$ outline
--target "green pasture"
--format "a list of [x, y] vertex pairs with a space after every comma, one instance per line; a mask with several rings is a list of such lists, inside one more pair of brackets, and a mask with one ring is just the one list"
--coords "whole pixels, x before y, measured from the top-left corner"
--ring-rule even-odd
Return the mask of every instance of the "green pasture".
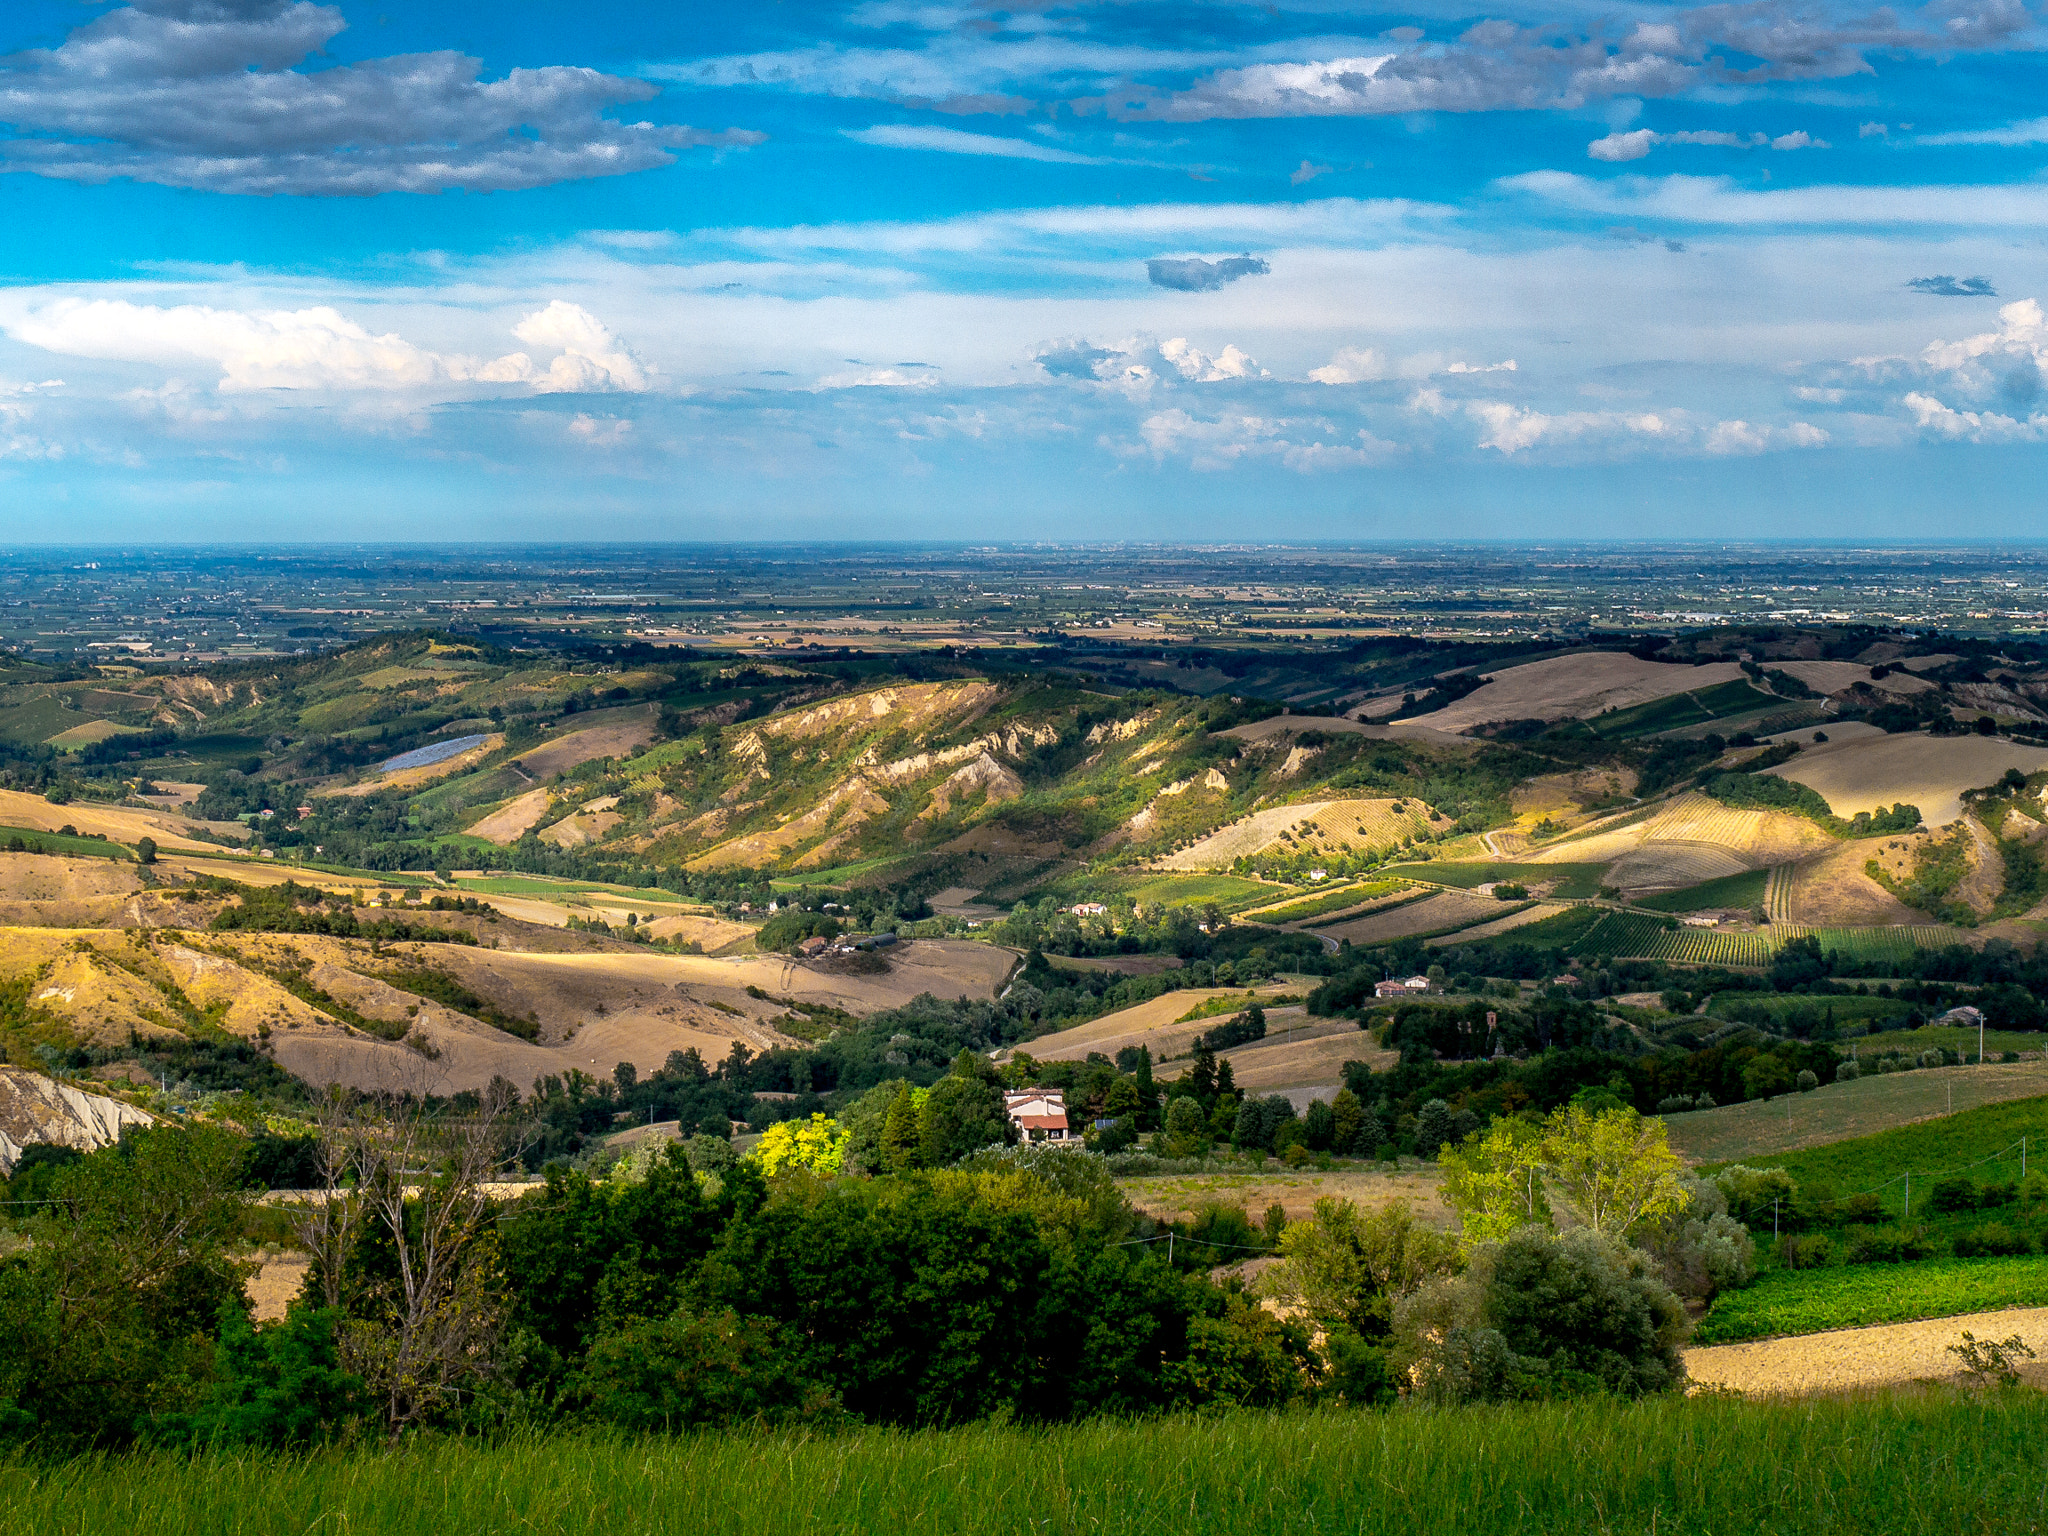
[[1402, 889], [1406, 883], [1398, 880], [1375, 880], [1324, 891], [1303, 900], [1291, 901], [1279, 906], [1256, 909], [1256, 921], [1267, 923], [1297, 922], [1339, 911], [1394, 893]]
[[2039, 1528], [2048, 1398], [2038, 1394], [1945, 1391], [1798, 1402], [1668, 1396], [1634, 1403], [1607, 1399], [1442, 1411], [1246, 1412], [1043, 1428], [983, 1425], [920, 1432], [787, 1430], [639, 1437], [525, 1432], [502, 1439], [426, 1438], [397, 1450], [338, 1450], [295, 1456], [228, 1450], [47, 1461], [17, 1452], [0, 1462], [0, 1526], [15, 1536], [345, 1532], [350, 1536], [411, 1536], [421, 1530], [561, 1536], [871, 1536], [875, 1533], [1240, 1536], [1349, 1531], [1394, 1536], [1996, 1536]]
[[48, 854], [107, 858], [119, 861], [132, 859], [134, 855], [128, 847], [117, 841], [0, 825], [0, 851], [5, 851], [6, 845], [19, 836], [32, 850]]
[[1746, 680], [1737, 679], [1601, 714], [1587, 722], [1597, 735], [1610, 740], [1643, 736], [1708, 723], [1775, 703], [1774, 697], [1750, 685]]
[[465, 892], [482, 895], [525, 896], [545, 899], [589, 895], [612, 897], [638, 904], [651, 903], [699, 906], [704, 904], [657, 887], [641, 888], [585, 880], [548, 878], [536, 876], [458, 876], [457, 883]]
[[[1903, 1214], [1904, 1176], [1910, 1173], [1916, 1186], [1931, 1188], [1935, 1179], [1967, 1171], [1979, 1184], [2019, 1177], [2023, 1139], [2028, 1170], [2048, 1165], [2048, 1095], [1964, 1107], [1955, 1112], [1796, 1150], [1745, 1155], [1737, 1159], [1751, 1166], [1783, 1167], [1800, 1185], [1828, 1186], [1838, 1198], [1884, 1187], [1887, 1208]], [[1898, 1084], [1900, 1098], [1912, 1089], [1912, 1108], [1940, 1110], [1951, 1087], [1962, 1088], [1978, 1068], [1896, 1073], [1835, 1086], [1837, 1090]], [[1674, 1139], [1681, 1122], [1723, 1112], [1718, 1110], [1673, 1119]], [[1811, 1101], [1815, 1093], [1795, 1097]], [[1845, 1128], [1856, 1123], [1845, 1115]]]
[[[1974, 1062], [1981, 1045], [1986, 1061], [1995, 1061], [2004, 1052], [2025, 1053], [2042, 1051], [2048, 1040], [2041, 1032], [2012, 1031], [1987, 1028], [1980, 1033], [1977, 1029], [1954, 1025], [1927, 1024], [1915, 1029], [1889, 1029], [1849, 1042], [1865, 1061], [1890, 1052], [1915, 1055], [1932, 1047], [1959, 1053], [1968, 1062]], [[1901, 1011], [1912, 1005], [1900, 1003]]]
[[1761, 869], [1723, 877], [1679, 890], [1633, 899], [1632, 904], [1640, 908], [1664, 913], [1681, 913], [1712, 909], [1743, 909], [1763, 906], [1770, 871]]
[[[1821, 995], [1734, 991], [1715, 994], [1706, 1007], [1710, 1016], [1750, 1021], [1756, 1015], [1769, 1015], [1775, 1022], [1789, 1015], [1824, 1014], [1831, 1010], [1838, 1024], [1902, 1018], [1916, 1006], [1901, 999], [1849, 993]], [[1870, 1042], [1863, 1042], [1863, 1049], [1870, 1049]]]
[[1033, 898], [1050, 897], [1063, 904], [1079, 901], [1124, 898], [1150, 906], [1200, 906], [1212, 903], [1230, 913], [1272, 902], [1297, 893], [1298, 889], [1227, 874], [1185, 874], [1168, 872], [1134, 871], [1073, 875], [1033, 889]]

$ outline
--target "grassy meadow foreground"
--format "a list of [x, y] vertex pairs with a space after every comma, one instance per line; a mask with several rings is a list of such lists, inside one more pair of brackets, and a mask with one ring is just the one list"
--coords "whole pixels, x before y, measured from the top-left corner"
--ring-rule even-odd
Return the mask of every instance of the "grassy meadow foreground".
[[2048, 1426], [2048, 1399], [2036, 1394], [1934, 1392], [1862, 1400], [1761, 1403], [1703, 1400], [1555, 1405], [1386, 1416], [1335, 1412], [1163, 1420], [1038, 1431], [983, 1427], [941, 1432], [823, 1436], [738, 1435], [661, 1440], [519, 1437], [494, 1445], [442, 1441], [393, 1457], [354, 1455], [93, 1458], [51, 1466], [0, 1462], [0, 1526], [20, 1536], [118, 1530], [137, 1536], [346, 1530], [354, 1536], [396, 1536], [422, 1529], [574, 1536], [626, 1530], [687, 1536], [860, 1536], [877, 1531], [1110, 1533], [1263, 1536], [1282, 1531], [1353, 1530], [1396, 1536], [1541, 1536], [1622, 1531], [1695, 1536], [1876, 1536], [2008, 1536], [2044, 1530], [2039, 1443]]

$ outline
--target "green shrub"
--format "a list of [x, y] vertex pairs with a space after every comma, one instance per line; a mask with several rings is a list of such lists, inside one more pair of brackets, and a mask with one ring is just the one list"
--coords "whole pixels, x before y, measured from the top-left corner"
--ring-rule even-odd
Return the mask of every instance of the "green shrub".
[[1891, 1263], [1906, 1262], [1927, 1258], [1935, 1252], [1936, 1245], [1927, 1229], [1916, 1224], [1911, 1226], [1879, 1228], [1857, 1233], [1850, 1238], [1844, 1254], [1848, 1263]]
[[1834, 1249], [1828, 1238], [1820, 1235], [1808, 1236], [1786, 1235], [1778, 1241], [1778, 1260], [1785, 1269], [1809, 1269], [1826, 1267], [1834, 1261]]
[[1988, 1223], [1958, 1236], [1954, 1241], [1954, 1252], [1957, 1258], [1980, 1257], [1999, 1257], [2025, 1254], [2034, 1250], [2028, 1235], [2002, 1223]]
[[819, 912], [794, 910], [779, 913], [768, 920], [756, 935], [757, 947], [763, 951], [790, 953], [805, 939], [815, 936], [833, 939], [841, 935], [841, 925], [831, 917]]
[[683, 1310], [666, 1319], [640, 1323], [597, 1339], [573, 1391], [573, 1399], [586, 1415], [633, 1430], [670, 1430], [690, 1427], [836, 1418], [839, 1406], [829, 1393], [804, 1381], [788, 1356], [773, 1321], [744, 1318], [729, 1310], [700, 1315]]
[[162, 1444], [290, 1448], [349, 1438], [371, 1408], [364, 1382], [340, 1366], [337, 1345], [339, 1312], [296, 1307], [281, 1320], [256, 1326], [239, 1304], [227, 1302], [220, 1307], [215, 1383], [196, 1413], [161, 1418], [151, 1427], [150, 1438]]
[[1454, 1403], [1607, 1392], [1630, 1397], [1673, 1388], [1685, 1379], [1678, 1351], [1688, 1327], [1682, 1303], [1654, 1273], [1647, 1255], [1583, 1227], [1558, 1234], [1526, 1226], [1501, 1243], [1480, 1248], [1465, 1275], [1423, 1286], [1396, 1308], [1394, 1366], [1426, 1401]]
[[1951, 1213], [1975, 1210], [1979, 1202], [1977, 1186], [1973, 1180], [1966, 1176], [1959, 1175], [1939, 1180], [1933, 1185], [1929, 1198], [1930, 1208], [1936, 1212]]
[[1879, 1194], [1865, 1191], [1838, 1201], [1835, 1207], [1836, 1217], [1845, 1223], [1869, 1225], [1880, 1223], [1886, 1218]]

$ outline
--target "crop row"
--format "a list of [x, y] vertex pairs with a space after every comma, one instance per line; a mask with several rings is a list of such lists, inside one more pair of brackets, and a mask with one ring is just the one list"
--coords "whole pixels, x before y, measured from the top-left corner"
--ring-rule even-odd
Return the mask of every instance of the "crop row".
[[1723, 1292], [1695, 1332], [1698, 1343], [1726, 1343], [1771, 1336], [1808, 1334], [1836, 1329], [1959, 1315], [2008, 1307], [2048, 1305], [2048, 1257], [2023, 1256], [1991, 1259], [1949, 1259], [1768, 1272], [1747, 1289]]
[[1919, 948], [1933, 948], [1954, 941], [1952, 930], [1931, 926], [1860, 928], [1824, 927], [1783, 923], [1759, 932], [1747, 933], [1704, 930], [1654, 931], [1630, 930], [1629, 938], [1641, 937], [1641, 947], [1625, 948], [1609, 943], [1610, 930], [1603, 926], [1598, 935], [1602, 946], [1620, 954], [1685, 963], [1757, 967], [1767, 965], [1782, 946], [1793, 939], [1810, 936], [1818, 940], [1823, 950], [1854, 960], [1904, 959]]

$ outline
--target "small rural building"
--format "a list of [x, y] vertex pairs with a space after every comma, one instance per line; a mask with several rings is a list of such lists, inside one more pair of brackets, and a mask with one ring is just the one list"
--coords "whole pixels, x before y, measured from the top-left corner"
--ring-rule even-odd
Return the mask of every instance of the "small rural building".
[[1684, 926], [1698, 928], [1712, 928], [1718, 926], [1722, 916], [1717, 913], [1699, 913], [1684, 916], [1680, 919]]
[[1375, 993], [1377, 997], [1383, 998], [1406, 997], [1409, 991], [1407, 983], [1397, 980], [1384, 980], [1376, 984]]
[[823, 935], [814, 935], [801, 941], [797, 946], [796, 953], [805, 958], [817, 956], [827, 948], [828, 941]]
[[1107, 914], [1108, 909], [1105, 904], [1098, 902], [1085, 902], [1073, 905], [1067, 910], [1072, 914], [1078, 916], [1102, 916]]
[[1949, 1010], [1932, 1020], [1934, 1024], [1977, 1028], [1985, 1022], [1982, 1012], [1974, 1006], [1964, 1005]]
[[1063, 1142], [1076, 1139], [1069, 1125], [1062, 1090], [1029, 1089], [1006, 1091], [1003, 1098], [1006, 1115], [1018, 1128], [1021, 1140], [1032, 1143]]

